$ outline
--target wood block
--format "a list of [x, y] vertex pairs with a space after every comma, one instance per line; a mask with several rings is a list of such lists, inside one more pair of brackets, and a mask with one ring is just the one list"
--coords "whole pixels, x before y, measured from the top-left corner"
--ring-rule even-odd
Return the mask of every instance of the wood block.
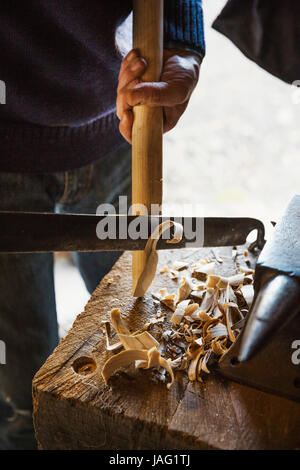
[[[36, 375], [33, 382], [34, 422], [40, 449], [259, 449], [288, 449], [300, 447], [300, 404], [226, 380], [213, 374], [207, 376], [204, 383], [189, 383], [184, 372], [176, 372], [175, 386], [169, 392], [164, 384], [158, 381], [154, 371], [136, 370], [130, 367], [114, 375], [107, 386], [101, 375], [102, 366], [112, 353], [106, 351], [104, 335], [99, 327], [101, 320], [108, 319], [112, 307], [119, 307], [131, 331], [138, 329], [144, 322], [155, 315], [157, 307], [164, 311], [164, 306], [156, 306], [150, 293], [139, 299], [131, 297], [131, 253], [125, 253], [96, 289], [84, 310], [77, 318], [68, 334], [61, 342]], [[177, 291], [179, 282], [172, 280], [165, 274], [159, 274], [160, 268], [177, 260], [196, 260], [211, 253], [209, 249], [184, 249], [160, 252], [159, 268], [150, 291], [155, 292], [166, 286], [171, 293]], [[218, 267], [221, 275], [230, 275], [233, 271], [231, 248], [217, 249], [225, 261]], [[166, 310], [170, 319], [171, 312]]]

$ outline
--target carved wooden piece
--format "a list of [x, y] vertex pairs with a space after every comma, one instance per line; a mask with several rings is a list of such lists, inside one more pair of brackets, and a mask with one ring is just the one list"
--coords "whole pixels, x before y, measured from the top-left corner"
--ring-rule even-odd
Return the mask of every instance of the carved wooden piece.
[[[162, 136], [163, 126], [162, 107], [135, 106], [134, 111], [134, 120], [132, 138], [132, 204], [143, 204], [147, 209], [149, 215], [151, 212], [151, 204], [162, 205]], [[143, 76], [143, 81], [159, 81], [162, 67], [163, 45], [163, 0], [134, 0], [133, 29], [133, 44], [147, 61], [148, 68]], [[146, 259], [143, 252], [134, 252], [132, 260], [132, 277], [133, 281], [132, 294], [139, 295], [135, 290], [137, 281], [145, 266]], [[138, 210], [133, 213], [145, 214], [144, 210]]]

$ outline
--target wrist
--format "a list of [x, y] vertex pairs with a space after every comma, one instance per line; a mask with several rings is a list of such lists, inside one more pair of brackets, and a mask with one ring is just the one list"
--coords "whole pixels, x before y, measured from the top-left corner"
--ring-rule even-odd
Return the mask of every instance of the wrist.
[[200, 68], [203, 58], [201, 55], [194, 51], [188, 49], [168, 48], [164, 48], [164, 59], [167, 59], [171, 57], [176, 55], [182, 57], [189, 58], [194, 61], [195, 65], [196, 65]]

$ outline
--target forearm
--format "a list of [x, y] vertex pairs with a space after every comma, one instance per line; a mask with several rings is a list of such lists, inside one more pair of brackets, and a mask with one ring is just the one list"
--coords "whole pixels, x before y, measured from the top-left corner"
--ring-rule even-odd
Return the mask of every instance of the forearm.
[[123, 59], [120, 71], [117, 100], [117, 114], [120, 120], [120, 131], [127, 141], [131, 143], [133, 120], [133, 108], [138, 105], [157, 106], [163, 107], [164, 123], [164, 132], [171, 130], [176, 124], [187, 107], [190, 97], [198, 81], [201, 63], [205, 53], [205, 49], [203, 29], [203, 20], [201, 0], [166, 0], [164, 3], [165, 7], [164, 24], [164, 53], [162, 73], [159, 82], [144, 82], [142, 78], [148, 64], [145, 59], [141, 57], [139, 50], [133, 50]]

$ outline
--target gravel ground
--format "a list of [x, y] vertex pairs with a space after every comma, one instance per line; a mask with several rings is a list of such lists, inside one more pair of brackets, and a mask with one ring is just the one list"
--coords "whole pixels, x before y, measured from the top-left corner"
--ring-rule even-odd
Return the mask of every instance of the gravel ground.
[[[207, 54], [202, 66], [200, 81], [192, 97], [189, 107], [176, 128], [165, 136], [164, 145], [164, 203], [169, 204], [193, 204], [195, 214], [209, 216], [243, 216], [261, 218], [270, 233], [270, 220], [278, 220], [288, 201], [295, 194], [299, 192], [300, 157], [300, 105], [293, 104], [292, 87], [273, 77], [245, 58], [230, 41], [212, 29], [210, 25], [226, 2], [222, 0], [203, 0], [205, 19]], [[76, 314], [80, 312], [89, 297], [77, 272], [64, 258], [60, 258], [56, 265], [55, 276], [60, 332], [63, 336], [71, 325]]]

